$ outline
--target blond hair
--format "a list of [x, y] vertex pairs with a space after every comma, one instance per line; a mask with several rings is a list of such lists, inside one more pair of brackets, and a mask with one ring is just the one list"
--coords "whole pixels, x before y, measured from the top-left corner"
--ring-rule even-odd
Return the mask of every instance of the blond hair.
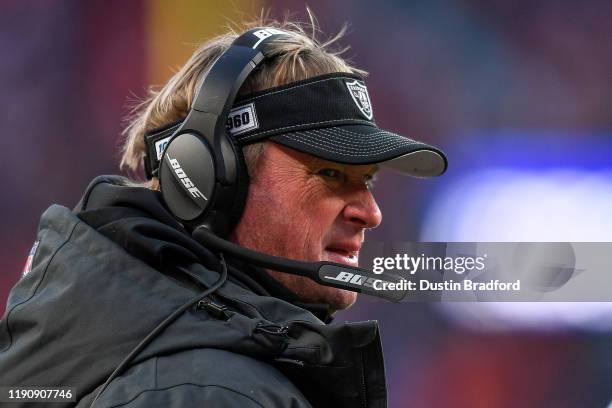
[[[160, 90], [151, 88], [147, 97], [135, 106], [123, 133], [124, 139], [120, 168], [135, 176], [143, 173], [143, 159], [146, 153], [144, 135], [150, 131], [186, 117], [199, 86], [215, 61], [241, 33], [253, 28], [273, 27], [287, 32], [292, 35], [279, 37], [270, 42], [271, 57], [256, 71], [249, 76], [239, 91], [240, 96], [320, 75], [337, 72], [346, 72], [366, 75], [364, 71], [355, 68], [339, 56], [349, 47], [339, 50], [331, 50], [330, 46], [345, 34], [346, 27], [342, 28], [338, 34], [323, 43], [315, 38], [317, 29], [316, 20], [311, 16], [311, 23], [307, 25], [288, 21], [280, 22], [261, 18], [256, 22], [243, 24], [240, 28], [229, 28], [228, 32], [212, 39], [199, 46], [190, 58], [169, 80]], [[259, 158], [263, 151], [263, 143], [256, 143], [242, 148], [249, 174], [253, 175]], [[155, 178], [151, 182], [142, 184], [157, 190], [158, 184]], [[310, 36], [305, 32], [308, 27], [312, 30]]]

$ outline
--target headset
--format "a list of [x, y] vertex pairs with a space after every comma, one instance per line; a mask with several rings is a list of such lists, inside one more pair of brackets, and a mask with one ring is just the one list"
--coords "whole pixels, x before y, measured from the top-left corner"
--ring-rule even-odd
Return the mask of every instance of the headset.
[[242, 33], [214, 63], [201, 84], [188, 114], [182, 123], [174, 124], [170, 129], [173, 133], [166, 143], [157, 168], [151, 157], [154, 153], [153, 144], [160, 141], [159, 131], [145, 136], [148, 155], [145, 159], [145, 167], [148, 175], [158, 175], [162, 197], [170, 211], [192, 234], [193, 238], [211, 249], [226, 252], [236, 257], [263, 267], [308, 277], [321, 284], [368, 294], [394, 301], [401, 301], [405, 296], [407, 291], [375, 289], [384, 282], [397, 283], [402, 279], [389, 273], [382, 276], [367, 270], [330, 262], [301, 262], [269, 255], [244, 248], [225, 239], [239, 220], [244, 208], [248, 189], [248, 175], [242, 151], [227, 130], [228, 117], [239, 90], [249, 75], [271, 57], [268, 45], [280, 36], [292, 35], [276, 28], [257, 28]]

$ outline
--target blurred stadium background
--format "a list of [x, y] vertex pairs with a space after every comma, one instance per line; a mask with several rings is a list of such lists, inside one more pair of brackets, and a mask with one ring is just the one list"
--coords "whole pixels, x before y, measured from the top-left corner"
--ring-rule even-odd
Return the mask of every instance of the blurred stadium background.
[[[352, 47], [345, 55], [370, 73], [368, 85], [379, 125], [442, 146], [451, 158], [448, 174], [436, 180], [406, 180], [389, 173], [380, 178], [375, 191], [384, 215], [383, 225], [370, 234], [370, 239], [381, 241], [612, 241], [612, 3], [608, 1], [528, 0], [333, 1], [309, 0], [324, 33], [331, 36], [347, 21], [351, 30], [341, 43]], [[0, 140], [7, 171], [2, 184], [0, 250], [0, 314], [3, 310], [9, 290], [18, 279], [34, 237], [40, 213], [53, 202], [72, 207], [90, 180], [98, 174], [117, 173], [119, 134], [130, 103], [145, 94], [148, 84], [162, 84], [191, 53], [194, 45], [222, 31], [227, 18], [236, 21], [257, 15], [264, 6], [277, 18], [289, 13], [299, 20], [307, 21], [304, 3], [297, 1], [144, 1], [29, 1], [5, 0], [0, 3]], [[362, 299], [352, 310], [338, 314], [338, 320], [379, 319], [387, 360], [390, 407], [605, 407], [612, 398], [612, 304], [413, 304], [389, 305]]]

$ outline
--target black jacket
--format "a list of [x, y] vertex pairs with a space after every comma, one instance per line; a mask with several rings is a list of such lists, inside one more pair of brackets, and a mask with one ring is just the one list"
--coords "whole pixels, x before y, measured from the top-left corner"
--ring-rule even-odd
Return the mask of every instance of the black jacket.
[[[194, 273], [210, 287], [218, 278], [221, 267], [217, 256], [193, 240], [174, 219], [164, 206], [158, 192], [131, 186], [119, 177], [99, 177], [93, 181], [75, 211], [54, 204], [42, 215], [37, 239], [40, 243], [34, 257], [31, 272], [24, 276], [11, 291], [4, 316], [0, 323], [0, 386], [67, 386], [76, 388], [77, 407], [88, 407], [104, 382], [119, 363], [159, 323], [188, 300], [207, 289], [187, 277]], [[386, 407], [386, 391], [382, 353], [377, 324], [373, 322], [326, 324], [325, 307], [301, 304], [262, 271], [243, 264], [232, 262], [228, 281], [209, 298], [215, 307], [202, 303], [187, 310], [138, 354], [126, 371], [112, 382], [96, 403], [97, 407]], [[54, 406], [76, 406], [72, 403]]]

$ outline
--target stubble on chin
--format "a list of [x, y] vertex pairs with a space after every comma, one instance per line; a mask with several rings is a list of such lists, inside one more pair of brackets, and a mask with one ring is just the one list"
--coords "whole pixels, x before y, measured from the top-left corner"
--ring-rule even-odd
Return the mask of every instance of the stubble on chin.
[[266, 269], [269, 275], [281, 283], [286, 288], [298, 296], [301, 301], [309, 303], [325, 303], [329, 305], [332, 312], [346, 309], [352, 306], [357, 301], [357, 293], [350, 291], [322, 285], [308, 278], [272, 270]]

